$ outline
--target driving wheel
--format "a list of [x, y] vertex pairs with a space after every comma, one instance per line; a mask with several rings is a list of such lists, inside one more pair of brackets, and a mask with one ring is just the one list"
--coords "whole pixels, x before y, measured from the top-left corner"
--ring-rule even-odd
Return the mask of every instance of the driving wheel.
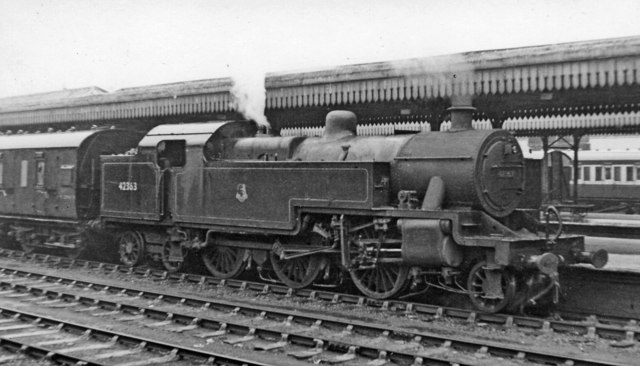
[[312, 284], [318, 277], [322, 268], [322, 257], [319, 255], [310, 255], [289, 259], [282, 259], [276, 254], [270, 251], [270, 258], [272, 266], [279, 280], [289, 287], [291, 288], [298, 289], [306, 287]]
[[239, 275], [243, 271], [245, 262], [245, 249], [216, 245], [210, 245], [202, 250], [201, 255], [203, 262], [210, 273], [217, 278], [227, 279], [235, 277]]
[[386, 263], [382, 262], [377, 264], [372, 268], [351, 270], [350, 273], [352, 280], [358, 289], [367, 296], [376, 299], [385, 299], [393, 297], [399, 294], [406, 288], [407, 280], [409, 272], [409, 268], [395, 263]]
[[398, 256], [388, 251], [381, 255], [381, 248], [398, 250], [401, 243], [396, 237], [387, 239], [375, 231], [373, 223], [366, 223], [354, 227], [351, 231], [351, 238], [352, 258], [358, 263], [349, 270], [352, 281], [363, 294], [374, 299], [386, 299], [399, 295], [406, 289], [408, 284], [409, 268], [397, 262]]

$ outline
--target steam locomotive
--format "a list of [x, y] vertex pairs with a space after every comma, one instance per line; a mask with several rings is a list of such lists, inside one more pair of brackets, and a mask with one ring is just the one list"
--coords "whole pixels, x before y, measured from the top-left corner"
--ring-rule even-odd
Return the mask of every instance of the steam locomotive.
[[111, 233], [115, 239], [109, 250], [117, 251], [121, 262], [133, 266], [148, 260], [160, 262], [169, 271], [181, 271], [189, 253], [195, 253], [214, 276], [231, 279], [253, 265], [264, 279], [279, 281], [294, 289], [315, 285], [336, 285], [348, 276], [362, 293], [373, 299], [385, 299], [430, 285], [467, 294], [475, 307], [486, 312], [495, 312], [557, 295], [559, 266], [584, 262], [602, 268], [607, 262], [607, 252], [585, 253], [583, 237], [540, 232], [537, 211], [520, 208], [525, 191], [525, 164], [517, 140], [504, 130], [471, 130], [472, 106], [451, 107], [452, 130], [390, 136], [357, 137], [355, 114], [345, 111], [329, 112], [322, 138], [265, 136], [252, 121], [239, 121], [161, 125], [142, 135], [130, 131], [110, 130], [0, 136], [0, 234], [19, 243], [27, 252], [39, 247], [56, 248], [74, 257], [91, 245], [94, 233]]

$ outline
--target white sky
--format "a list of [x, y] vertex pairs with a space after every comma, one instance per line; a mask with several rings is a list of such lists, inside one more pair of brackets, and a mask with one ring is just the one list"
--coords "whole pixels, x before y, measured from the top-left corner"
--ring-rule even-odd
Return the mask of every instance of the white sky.
[[640, 35], [640, 0], [523, 0], [519, 1], [493, 0], [333, 0], [315, 1], [293, 0], [48, 0], [0, 0], [0, 97], [98, 85], [110, 91], [118, 88], [276, 71], [286, 71], [445, 54], [477, 50], [504, 48], [625, 36]]

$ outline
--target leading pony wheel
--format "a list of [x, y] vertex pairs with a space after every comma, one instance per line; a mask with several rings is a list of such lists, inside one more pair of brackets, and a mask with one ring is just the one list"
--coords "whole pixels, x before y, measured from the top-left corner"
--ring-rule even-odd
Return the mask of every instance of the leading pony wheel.
[[[503, 310], [514, 300], [516, 289], [516, 282], [514, 277], [509, 273], [503, 269], [488, 269], [486, 261], [482, 261], [473, 266], [468, 276], [467, 287], [471, 301], [476, 308], [484, 312], [491, 313], [495, 313]], [[497, 276], [500, 283], [501, 296], [492, 295], [491, 292], [495, 292], [495, 289], [491, 289], [488, 276]]]
[[141, 263], [144, 255], [144, 240], [141, 234], [135, 231], [125, 231], [119, 235], [117, 241], [118, 243], [120, 262], [128, 266], [135, 266]]
[[406, 289], [409, 268], [396, 263], [386, 263], [382, 262], [377, 264], [373, 268], [361, 269], [357, 269], [350, 271], [351, 278], [355, 285], [362, 293], [371, 298], [380, 300], [390, 298], [398, 295]]
[[322, 268], [322, 257], [319, 255], [308, 255], [296, 258], [281, 260], [279, 256], [272, 252], [270, 252], [270, 260], [273, 268], [279, 280], [289, 287], [294, 289], [298, 289], [306, 287], [312, 284], [318, 277]]
[[245, 249], [216, 245], [211, 245], [204, 248], [201, 253], [202, 260], [209, 272], [215, 277], [223, 279], [228, 279], [236, 277], [243, 271], [245, 262]]

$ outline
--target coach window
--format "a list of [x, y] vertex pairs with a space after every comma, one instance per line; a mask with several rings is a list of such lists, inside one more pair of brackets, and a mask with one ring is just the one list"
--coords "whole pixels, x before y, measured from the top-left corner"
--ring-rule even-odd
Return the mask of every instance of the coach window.
[[40, 188], [44, 187], [45, 173], [45, 161], [43, 160], [38, 160], [36, 163], [36, 187]]
[[615, 166], [614, 168], [613, 166], [613, 171], [614, 181], [621, 181], [621, 167], [619, 166]]
[[28, 165], [29, 165], [27, 160], [23, 160], [21, 161], [20, 180], [20, 187], [27, 187], [28, 179]]
[[634, 170], [632, 166], [627, 166], [626, 169], [626, 181], [634, 181]]
[[604, 168], [604, 179], [607, 180], [611, 180], [612, 178], [612, 168], [609, 166]]
[[178, 167], [183, 167], [186, 163], [186, 145], [185, 140], [164, 140], [157, 144], [157, 163], [161, 168]]
[[61, 164], [59, 173], [60, 185], [62, 186], [69, 187], [73, 186], [74, 180], [74, 170], [75, 166], [73, 165], [62, 165]]
[[591, 170], [591, 166], [584, 166], [583, 169], [583, 180], [586, 181], [590, 181], [591, 179], [590, 174]]
[[595, 169], [595, 181], [602, 181], [602, 167], [598, 166], [596, 166]]
[[636, 174], [635, 176], [637, 181], [640, 181], [640, 166], [636, 166]]

